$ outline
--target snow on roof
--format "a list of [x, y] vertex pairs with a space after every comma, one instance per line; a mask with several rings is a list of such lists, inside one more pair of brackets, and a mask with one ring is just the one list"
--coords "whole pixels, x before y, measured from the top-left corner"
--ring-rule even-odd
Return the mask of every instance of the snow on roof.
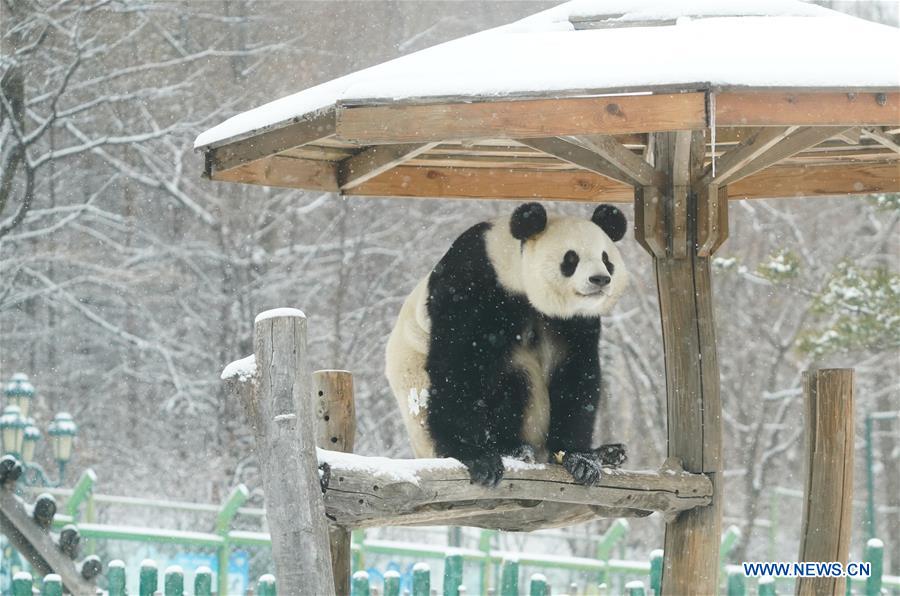
[[[462, 100], [550, 94], [576, 95], [606, 91], [636, 91], [667, 87], [874, 88], [900, 87], [900, 30], [794, 0], [574, 0], [516, 22], [445, 43], [350, 74], [237, 115], [197, 136], [195, 147], [217, 145], [327, 109], [339, 102], [454, 97]], [[598, 27], [579, 30], [578, 22]]]

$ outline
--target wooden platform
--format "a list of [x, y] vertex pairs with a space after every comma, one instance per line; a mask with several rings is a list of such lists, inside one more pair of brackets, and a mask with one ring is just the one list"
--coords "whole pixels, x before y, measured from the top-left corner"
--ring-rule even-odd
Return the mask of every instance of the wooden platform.
[[643, 517], [658, 511], [670, 519], [682, 511], [709, 504], [713, 493], [712, 483], [705, 475], [685, 473], [676, 460], [668, 460], [660, 471], [606, 470], [597, 486], [587, 487], [576, 484], [569, 473], [559, 465], [527, 464], [506, 458], [507, 470], [496, 489], [471, 484], [466, 468], [454, 459], [425, 459], [411, 460], [370, 457], [318, 450], [322, 472], [326, 515], [337, 524], [353, 528], [361, 527], [452, 524], [516, 531], [562, 526], [608, 517]]

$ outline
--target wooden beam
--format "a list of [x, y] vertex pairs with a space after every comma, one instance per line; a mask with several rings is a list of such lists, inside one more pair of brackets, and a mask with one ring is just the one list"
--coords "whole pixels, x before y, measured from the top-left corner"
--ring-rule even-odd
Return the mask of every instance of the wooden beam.
[[0, 487], [0, 528], [11, 544], [20, 550], [34, 569], [43, 575], [54, 573], [59, 575], [67, 591], [80, 596], [94, 595], [97, 589], [77, 571], [74, 562], [68, 558], [53, 540], [50, 533], [40, 528], [28, 513], [20, 499], [11, 491]]
[[329, 110], [321, 114], [305, 119], [296, 121], [282, 127], [255, 133], [251, 136], [219, 146], [206, 149], [207, 174], [214, 179], [216, 173], [225, 170], [279, 153], [286, 150], [308, 144], [332, 135], [335, 128], [335, 110]]
[[[656, 510], [671, 519], [681, 512], [710, 503], [713, 488], [706, 476], [685, 473], [676, 462], [668, 462], [660, 472], [610, 470], [602, 475], [597, 486], [585, 486], [575, 483], [571, 475], [558, 465], [537, 465], [508, 468], [497, 488], [488, 488], [472, 483], [464, 466], [451, 459], [427, 459], [405, 460], [367, 457], [321, 451], [320, 463], [328, 463], [329, 471], [325, 495], [326, 511], [337, 523], [349, 527], [367, 527], [387, 525], [458, 524], [460, 516], [468, 517], [481, 516], [483, 520], [493, 519], [491, 527], [506, 528], [521, 522], [516, 518], [541, 501], [614, 510], [627, 516], [642, 516]], [[551, 518], [539, 520], [542, 526], [557, 522]]]
[[748, 160], [739, 167], [731, 168], [728, 178], [721, 180], [718, 176], [718, 170], [716, 178], [711, 177], [711, 167], [706, 177], [709, 183], [714, 182], [721, 185], [735, 182], [754, 173], [762, 170], [809, 148], [819, 144], [835, 135], [844, 131], [848, 127], [801, 127], [789, 133], [783, 138], [772, 144], [764, 151], [759, 153], [752, 159]]
[[699, 128], [706, 126], [705, 94], [701, 93], [669, 94], [489, 101], [419, 104], [398, 103], [374, 105], [339, 104], [337, 111], [336, 136], [363, 144], [404, 143], [476, 139], [507, 139], [566, 136], [580, 134], [618, 134]]
[[[351, 454], [354, 446], [356, 429], [353, 378], [351, 372], [340, 370], [321, 370], [313, 373], [312, 377], [314, 398], [316, 402], [316, 444], [319, 448]], [[351, 559], [351, 533], [347, 528], [331, 522], [329, 526], [329, 536], [335, 592], [339, 595], [350, 595]]]
[[351, 190], [350, 194], [389, 197], [431, 197], [522, 200], [527, 199], [566, 200], [588, 202], [630, 202], [633, 197], [632, 187], [591, 172], [545, 171], [477, 168], [433, 168], [401, 166], [384, 173]]
[[338, 168], [338, 179], [340, 190], [345, 191], [357, 186], [374, 177], [424, 153], [439, 144], [436, 142], [426, 143], [374, 146], [370, 147], [351, 157], [341, 162]]
[[636, 184], [635, 179], [604, 157], [583, 146], [561, 138], [525, 138], [517, 139], [520, 143], [579, 167], [602, 175], [625, 184]]
[[900, 153], [900, 145], [891, 136], [880, 129], [861, 129], [861, 135], [869, 138], [888, 148], [897, 153]]
[[877, 164], [850, 164], [838, 166], [775, 166], [755, 174], [728, 186], [728, 196], [730, 200], [763, 198], [862, 195], [884, 192], [900, 192], [900, 164], [892, 162]]
[[300, 159], [278, 156], [273, 156], [235, 167], [229, 170], [213, 172], [212, 180], [282, 187], [310, 189], [334, 192], [339, 192], [336, 162]]
[[[803, 376], [805, 411], [805, 475], [801, 541], [799, 562], [839, 562], [847, 566], [852, 527], [853, 468], [854, 458], [854, 371], [850, 369], [823, 369], [805, 372]], [[799, 578], [796, 593], [803, 596], [824, 595], [844, 595], [846, 578], [840, 577]]]
[[617, 140], [607, 135], [580, 135], [572, 137], [577, 141], [623, 171], [633, 180], [633, 184], [637, 186], [660, 186], [665, 184], [665, 176], [653, 168], [645, 159], [629, 150]]
[[[688, 253], [688, 196], [691, 179], [691, 169], [692, 131], [678, 131], [673, 133], [663, 133], [672, 137], [672, 157], [671, 184], [670, 188], [671, 200], [667, 202], [667, 215], [669, 219], [672, 232], [669, 236], [668, 249], [671, 255], [677, 258], [685, 258]], [[698, 135], [702, 140], [702, 132], [698, 130]]]
[[717, 92], [715, 99], [715, 122], [717, 126], [790, 126], [795, 125], [818, 126], [900, 126], [900, 91], [879, 93], [868, 92], [858, 93], [822, 92], [748, 92]]
[[[798, 128], [796, 127], [763, 127], [723, 155], [715, 159], [716, 181], [720, 186], [728, 183], [730, 179], [735, 173], [766, 152]], [[712, 180], [712, 167], [710, 166], [704, 183], [709, 184]]]
[[243, 402], [256, 436], [257, 449], [265, 493], [266, 515], [272, 542], [272, 554], [280, 591], [287, 594], [331, 596], [335, 594], [327, 525], [317, 466], [314, 423], [315, 417], [306, 340], [306, 318], [300, 311], [293, 309], [276, 309], [256, 316], [254, 337], [256, 370], [249, 394], [243, 393]]
[[[717, 359], [711, 288], [710, 258], [698, 256], [700, 211], [698, 203], [711, 197], [696, 185], [702, 174], [702, 157], [706, 154], [702, 131], [683, 133], [661, 133], [656, 135], [654, 146], [654, 163], [672, 181], [663, 188], [644, 187], [642, 191], [657, 190], [666, 210], [665, 220], [659, 225], [659, 206], [636, 198], [636, 221], [657, 220], [651, 253], [656, 273], [665, 360], [668, 445], [668, 455], [683, 462], [685, 469], [706, 474], [714, 486], [712, 504], [685, 512], [666, 524], [662, 594], [717, 593], [718, 556], [723, 498], [721, 493], [722, 443], [720, 381]], [[684, 210], [689, 222], [686, 232], [678, 229], [677, 187], [689, 186]]]

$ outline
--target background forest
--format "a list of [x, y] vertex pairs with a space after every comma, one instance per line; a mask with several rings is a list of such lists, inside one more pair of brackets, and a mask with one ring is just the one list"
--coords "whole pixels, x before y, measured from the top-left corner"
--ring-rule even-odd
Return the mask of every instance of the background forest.
[[[334, 195], [216, 183], [200, 179], [201, 160], [191, 147], [197, 133], [241, 111], [322, 81], [453, 38], [525, 16], [555, 3], [508, 1], [415, 1], [318, 2], [259, 0], [2, 0], [0, 139], [0, 379], [24, 371], [36, 386], [35, 417], [45, 425], [58, 410], [70, 411], [80, 426], [74, 469], [95, 468], [103, 492], [217, 502], [238, 482], [260, 486], [251, 437], [236, 404], [227, 399], [218, 375], [227, 363], [250, 353], [254, 314], [279, 305], [299, 307], [309, 315], [313, 367], [352, 369], [357, 387], [358, 453], [391, 456], [410, 455], [399, 416], [382, 372], [385, 342], [403, 299], [460, 232], [481, 219], [512, 211], [513, 202], [342, 199]], [[732, 204], [732, 235], [714, 263], [726, 438], [726, 521], [743, 529], [736, 560], [753, 559], [772, 540], [787, 561], [795, 557], [800, 501], [777, 495], [778, 525], [768, 518], [775, 488], [802, 489], [802, 406], [800, 372], [814, 366], [851, 366], [857, 369], [857, 500], [864, 500], [863, 419], [867, 413], [900, 408], [900, 197], [884, 195], [868, 199], [764, 200]], [[649, 258], [628, 234], [622, 248], [635, 280], [626, 297], [604, 324], [605, 401], [597, 432], [604, 442], [623, 441], [630, 446], [630, 468], [657, 468], [665, 454], [665, 384], [656, 295]], [[888, 539], [886, 572], [900, 571], [900, 420], [877, 424], [875, 450], [879, 533]], [[898, 5], [893, 2], [821, 3], [896, 26]], [[662, 542], [661, 519], [634, 522], [629, 541], [640, 557]], [[589, 216], [588, 205], [553, 205], [550, 209]], [[858, 526], [852, 554], [858, 557], [864, 534]], [[601, 523], [572, 533], [600, 532]]]

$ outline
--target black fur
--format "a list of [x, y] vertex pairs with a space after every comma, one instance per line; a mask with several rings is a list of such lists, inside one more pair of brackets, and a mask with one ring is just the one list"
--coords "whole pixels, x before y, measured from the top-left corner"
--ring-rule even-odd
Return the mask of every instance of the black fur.
[[597, 207], [593, 213], [591, 221], [600, 227], [609, 237], [613, 242], [617, 242], [623, 238], [627, 230], [627, 221], [624, 215], [619, 209], [612, 205], [602, 204]]
[[547, 220], [547, 216], [546, 211], [542, 205], [538, 203], [533, 202], [521, 205], [514, 211], [510, 219], [510, 231], [513, 237], [523, 241], [541, 232], [546, 228]]
[[473, 481], [493, 487], [503, 476], [501, 456], [522, 454], [521, 423], [530, 392], [526, 375], [511, 364], [512, 351], [520, 343], [546, 340], [540, 334], [552, 334], [557, 342], [565, 346], [565, 358], [551, 376], [550, 389], [551, 413], [547, 447], [553, 452], [560, 450], [571, 453], [569, 469], [577, 481], [589, 484], [597, 480], [601, 458], [591, 450], [592, 432], [600, 395], [599, 355], [600, 319], [554, 319], [537, 312], [524, 297], [509, 293], [499, 282], [486, 250], [485, 235], [492, 225], [486, 221], [467, 230], [452, 245], [429, 277], [427, 309], [431, 322], [431, 340], [425, 367], [431, 382], [427, 415], [428, 429], [438, 455], [457, 458], [467, 466]]

